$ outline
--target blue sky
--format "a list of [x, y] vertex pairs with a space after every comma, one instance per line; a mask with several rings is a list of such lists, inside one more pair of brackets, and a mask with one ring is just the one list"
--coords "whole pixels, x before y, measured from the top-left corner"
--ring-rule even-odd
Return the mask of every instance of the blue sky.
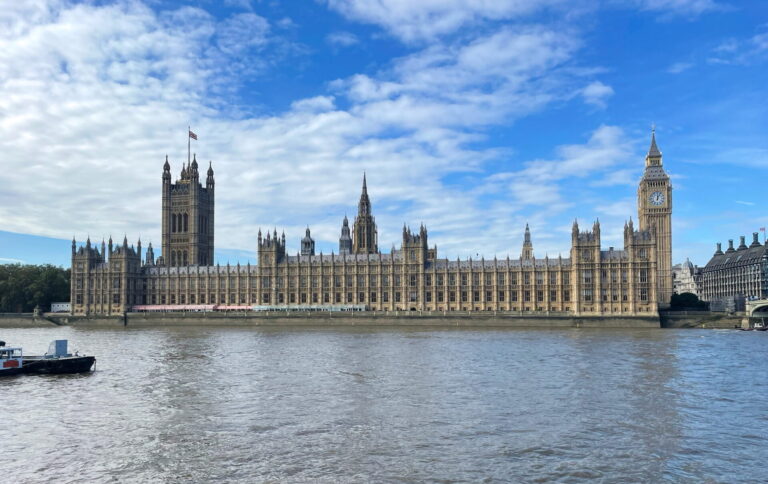
[[441, 256], [519, 257], [525, 223], [530, 223], [536, 257], [568, 255], [571, 222], [601, 220], [604, 247], [622, 245], [623, 222], [636, 215], [636, 191], [653, 123], [674, 186], [673, 259], [705, 264], [717, 243], [768, 227], [763, 197], [768, 162], [768, 2], [713, 0], [503, 0], [489, 1], [433, 0], [199, 1], [195, 2], [36, 0], [5, 5], [0, 15], [0, 254], [0, 262], [51, 263], [68, 267], [70, 239], [99, 241], [103, 238], [159, 243], [161, 168], [167, 153], [176, 176], [186, 156], [188, 123], [200, 138], [192, 147], [199, 161], [212, 160], [216, 175], [216, 256], [220, 263], [254, 261], [258, 227], [285, 230], [290, 251], [295, 252], [308, 224], [322, 252], [337, 251], [342, 217], [354, 214], [365, 171], [382, 251], [399, 244], [402, 225], [426, 224]]

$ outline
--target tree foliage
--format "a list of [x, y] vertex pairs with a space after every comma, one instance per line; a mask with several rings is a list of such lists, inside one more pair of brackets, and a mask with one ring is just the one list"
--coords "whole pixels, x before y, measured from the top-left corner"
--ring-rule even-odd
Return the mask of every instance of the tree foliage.
[[707, 309], [707, 303], [701, 300], [693, 293], [686, 292], [679, 294], [673, 294], [670, 303], [671, 309], [676, 310], [692, 309], [705, 310]]
[[48, 264], [42, 265], [0, 264], [0, 312], [32, 312], [37, 305], [44, 311], [48, 311], [52, 302], [69, 301], [70, 297], [70, 270]]

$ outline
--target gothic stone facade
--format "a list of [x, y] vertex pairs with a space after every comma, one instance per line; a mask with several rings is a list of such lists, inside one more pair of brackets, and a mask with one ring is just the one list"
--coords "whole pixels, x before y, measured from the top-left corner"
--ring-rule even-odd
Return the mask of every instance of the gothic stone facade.
[[151, 243], [143, 262], [140, 240], [136, 249], [123, 240], [123, 246], [94, 248], [88, 239], [84, 247], [72, 246], [72, 310], [74, 314], [118, 314], [140, 308], [190, 309], [215, 306], [228, 309], [261, 306], [358, 305], [370, 310], [489, 311], [557, 312], [578, 315], [650, 315], [668, 303], [672, 289], [671, 266], [671, 186], [662, 166], [654, 135], [646, 161], [646, 169], [638, 190], [639, 228], [631, 220], [624, 225], [624, 250], [602, 249], [600, 222], [584, 232], [575, 221], [572, 228], [570, 258], [536, 258], [528, 227], [519, 258], [451, 260], [438, 257], [436, 246], [429, 247], [427, 228], [422, 225], [416, 232], [404, 225], [400, 248], [383, 254], [378, 248], [377, 231], [365, 180], [352, 231], [345, 216], [337, 254], [317, 254], [308, 228], [301, 242], [301, 254], [287, 255], [285, 234], [258, 232], [258, 265], [213, 265], [213, 171], [210, 167], [205, 189], [198, 181], [196, 161], [184, 167], [180, 179], [171, 185], [168, 161], [163, 169], [163, 256], [155, 260]]

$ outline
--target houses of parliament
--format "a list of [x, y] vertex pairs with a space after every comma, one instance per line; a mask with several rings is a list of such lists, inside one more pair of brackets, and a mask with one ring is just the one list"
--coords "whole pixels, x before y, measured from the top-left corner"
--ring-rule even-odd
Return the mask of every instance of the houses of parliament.
[[672, 191], [653, 132], [637, 194], [637, 226], [631, 219], [623, 225], [624, 249], [601, 248], [601, 228], [598, 220], [586, 230], [575, 221], [572, 226], [570, 257], [535, 257], [530, 230], [526, 227], [520, 255], [516, 258], [451, 260], [439, 257], [435, 246], [430, 248], [426, 226], [415, 229], [403, 226], [400, 248], [384, 254], [379, 248], [376, 222], [364, 175], [354, 224], [343, 218], [338, 253], [316, 254], [309, 228], [301, 240], [301, 252], [293, 256], [286, 253], [286, 234], [258, 232], [258, 264], [214, 265], [214, 216], [215, 184], [213, 167], [209, 165], [203, 185], [196, 158], [183, 165], [179, 178], [173, 183], [167, 156], [162, 173], [162, 249], [157, 258], [150, 243], [143, 255], [141, 241], [129, 247], [127, 237], [119, 244], [101, 242], [100, 248], [89, 240], [81, 248], [72, 240], [71, 307], [74, 315], [114, 315], [132, 311], [171, 310], [235, 310], [351, 308], [373, 311], [489, 311], [606, 316], [648, 316], [669, 305], [672, 292], [671, 233]]

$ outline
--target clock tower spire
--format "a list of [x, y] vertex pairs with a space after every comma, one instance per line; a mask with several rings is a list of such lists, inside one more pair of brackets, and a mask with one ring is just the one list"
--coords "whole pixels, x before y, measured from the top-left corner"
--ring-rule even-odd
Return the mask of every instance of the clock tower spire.
[[662, 154], [656, 143], [654, 126], [652, 130], [651, 143], [645, 159], [645, 170], [638, 187], [638, 217], [641, 230], [650, 231], [656, 239], [656, 298], [661, 309], [669, 307], [673, 290], [671, 230], [672, 198], [672, 188], [669, 177], [663, 169]]

